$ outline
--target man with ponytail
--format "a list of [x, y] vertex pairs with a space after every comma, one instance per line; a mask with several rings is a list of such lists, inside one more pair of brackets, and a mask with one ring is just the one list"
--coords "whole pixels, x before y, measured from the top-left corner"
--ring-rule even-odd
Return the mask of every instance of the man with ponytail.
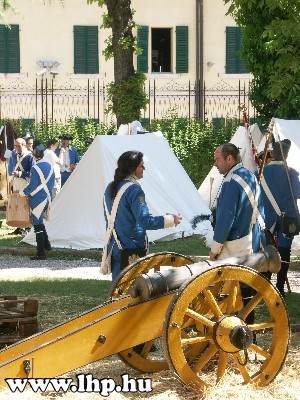
[[174, 214], [167, 214], [163, 216], [151, 216], [145, 199], [145, 194], [138, 181], [143, 177], [144, 167], [143, 153], [136, 151], [127, 151], [120, 156], [118, 160], [113, 181], [107, 186], [104, 196], [104, 212], [107, 226], [107, 230], [101, 266], [101, 272], [106, 274], [112, 272], [112, 281], [116, 278], [121, 270], [121, 255], [124, 250], [131, 249], [146, 249], [147, 245], [146, 230], [153, 230], [175, 226], [179, 224], [182, 216]]

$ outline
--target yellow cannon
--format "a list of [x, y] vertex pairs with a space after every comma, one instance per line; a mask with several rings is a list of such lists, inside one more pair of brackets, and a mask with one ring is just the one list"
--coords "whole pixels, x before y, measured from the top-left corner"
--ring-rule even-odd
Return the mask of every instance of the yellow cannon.
[[[265, 251], [244, 257], [194, 263], [190, 258], [174, 253], [158, 253], [140, 259], [123, 270], [111, 287], [108, 301], [79, 316], [10, 346], [0, 352], [0, 388], [7, 388], [5, 378], [51, 378], [117, 353], [128, 365], [142, 372], [157, 372], [169, 367], [184, 384], [201, 389], [218, 382], [229, 368], [236, 371], [238, 380], [242, 383], [252, 382], [262, 386], [271, 382], [282, 368], [288, 350], [289, 336], [289, 321], [285, 303], [277, 290], [261, 272], [269, 271], [276, 272], [280, 269], [280, 257], [275, 248], [269, 245]], [[253, 290], [253, 296], [245, 300], [242, 294], [244, 286]], [[254, 309], [256, 322], [246, 323], [247, 318]], [[207, 375], [207, 371], [212, 369], [216, 371], [214, 382]], [[157, 350], [152, 353], [154, 343]]]

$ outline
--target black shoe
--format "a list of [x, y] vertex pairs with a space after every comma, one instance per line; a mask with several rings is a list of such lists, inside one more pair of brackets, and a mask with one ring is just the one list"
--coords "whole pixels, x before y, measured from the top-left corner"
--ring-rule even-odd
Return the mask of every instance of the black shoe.
[[30, 256], [30, 260], [45, 260], [48, 258], [46, 256], [42, 256], [36, 255], [31, 257]]
[[8, 235], [22, 235], [26, 233], [24, 229], [20, 228], [16, 228], [13, 232], [8, 233]]

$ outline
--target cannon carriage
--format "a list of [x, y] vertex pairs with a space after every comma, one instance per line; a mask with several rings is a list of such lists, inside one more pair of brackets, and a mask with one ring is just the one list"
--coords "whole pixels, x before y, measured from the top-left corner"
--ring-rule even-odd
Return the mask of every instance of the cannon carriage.
[[[5, 378], [50, 377], [58, 376], [66, 372], [117, 353], [124, 362], [135, 369], [145, 373], [153, 373], [170, 368], [183, 384], [204, 390], [208, 386], [220, 381], [228, 369], [234, 370], [240, 383], [253, 383], [263, 386], [271, 382], [281, 370], [288, 350], [289, 336], [289, 320], [285, 304], [278, 291], [261, 272], [269, 271], [276, 272], [280, 269], [280, 258], [275, 248], [269, 245], [265, 251], [244, 257], [194, 263], [190, 258], [174, 253], [157, 253], [138, 260], [122, 271], [112, 285], [107, 302], [79, 316], [10, 346], [0, 352], [0, 387], [6, 387]], [[243, 287], [252, 288], [254, 295], [247, 299], [243, 297]], [[255, 321], [247, 322], [252, 311], [256, 312]], [[155, 344], [156, 351], [152, 351]]]

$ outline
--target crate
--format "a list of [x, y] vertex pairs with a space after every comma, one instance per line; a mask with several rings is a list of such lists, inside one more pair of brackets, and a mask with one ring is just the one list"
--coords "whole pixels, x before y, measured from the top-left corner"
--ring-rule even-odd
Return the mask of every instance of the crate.
[[23, 299], [16, 296], [0, 296], [0, 348], [13, 344], [22, 339], [32, 335], [38, 332], [38, 323], [37, 319], [38, 307], [38, 302], [36, 299], [30, 298]]

